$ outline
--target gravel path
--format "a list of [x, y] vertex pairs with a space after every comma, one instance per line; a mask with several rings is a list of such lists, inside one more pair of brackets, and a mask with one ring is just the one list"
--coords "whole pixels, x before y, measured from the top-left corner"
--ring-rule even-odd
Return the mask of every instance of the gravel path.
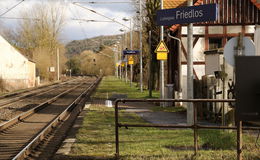
[[137, 103], [126, 103], [125, 106], [127, 107], [126, 111], [131, 112], [133, 112], [137, 114], [141, 117], [146, 121], [155, 124], [186, 124], [186, 113], [184, 112], [162, 112], [160, 111], [156, 112], [152, 111], [152, 107], [156, 107], [156, 105], [149, 103], [139, 103], [135, 102]]

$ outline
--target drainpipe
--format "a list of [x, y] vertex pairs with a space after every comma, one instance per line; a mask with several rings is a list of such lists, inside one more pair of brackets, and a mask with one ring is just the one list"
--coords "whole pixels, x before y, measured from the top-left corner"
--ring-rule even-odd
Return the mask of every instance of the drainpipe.
[[[179, 85], [177, 95], [177, 99], [182, 99], [182, 67], [181, 62], [182, 58], [181, 49], [181, 39], [177, 38], [178, 37], [174, 37], [169, 33], [168, 32], [168, 36], [173, 39], [178, 41], [178, 50], [179, 54], [178, 59], [178, 81]], [[177, 102], [177, 106], [182, 106], [182, 102]]]

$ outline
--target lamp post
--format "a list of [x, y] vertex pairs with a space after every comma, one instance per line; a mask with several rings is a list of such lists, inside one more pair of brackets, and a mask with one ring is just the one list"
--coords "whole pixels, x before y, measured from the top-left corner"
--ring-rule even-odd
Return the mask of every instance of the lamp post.
[[143, 66], [142, 62], [143, 64], [142, 59], [142, 9], [141, 0], [139, 0], [139, 10], [140, 26], [140, 92], [143, 92]]

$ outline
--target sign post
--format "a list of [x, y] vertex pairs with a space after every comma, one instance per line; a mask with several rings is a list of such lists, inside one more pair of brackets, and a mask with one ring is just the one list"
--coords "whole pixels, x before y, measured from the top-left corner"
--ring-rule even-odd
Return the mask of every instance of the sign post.
[[[166, 45], [162, 39], [158, 45], [157, 44], [157, 49], [156, 47], [155, 53], [157, 53], [157, 60], [160, 60], [160, 78], [161, 76], [160, 81], [160, 95], [161, 99], [164, 99], [165, 95], [164, 97], [164, 60], [167, 60], [167, 55], [169, 51]], [[164, 106], [165, 103], [162, 103], [159, 105]]]
[[[160, 60], [160, 98], [163, 99], [165, 98], [164, 92], [165, 94], [164, 87], [164, 61], [162, 60]], [[160, 41], [163, 41], [164, 39], [164, 26], [160, 26]], [[162, 11], [163, 7], [163, 0], [160, 0], [160, 8]], [[160, 103], [160, 106], [164, 106], [165, 103]]]
[[[129, 56], [128, 61], [129, 66], [130, 64], [130, 75], [131, 73], [130, 78], [130, 86], [132, 86], [133, 71], [133, 66], [134, 62], [133, 55], [137, 55], [140, 54], [140, 50], [131, 50], [125, 49], [127, 50], [123, 50], [123, 55], [125, 56]], [[132, 42], [131, 44], [131, 49], [132, 47]]]
[[[162, 0], [161, 1], [161, 10], [157, 10], [157, 25], [161, 25], [161, 40], [163, 40], [163, 26], [169, 26], [175, 24], [188, 24], [187, 48], [187, 54], [188, 52], [187, 59], [187, 98], [192, 100], [193, 96], [193, 43], [193, 25], [192, 23], [196, 22], [200, 22], [215, 21], [217, 18], [218, 13], [217, 12], [217, 4], [210, 4], [195, 6], [193, 6], [193, 0], [188, 0], [188, 6], [190, 7], [184, 7], [171, 9], [167, 9], [163, 10], [163, 4]], [[187, 112], [187, 123], [192, 126], [194, 120], [193, 115], [193, 108], [192, 103], [188, 103]], [[161, 72], [160, 71], [162, 77], [163, 75], [161, 70]], [[162, 63], [161, 65], [161, 69], [163, 67]], [[161, 94], [163, 94], [162, 92], [161, 90]]]

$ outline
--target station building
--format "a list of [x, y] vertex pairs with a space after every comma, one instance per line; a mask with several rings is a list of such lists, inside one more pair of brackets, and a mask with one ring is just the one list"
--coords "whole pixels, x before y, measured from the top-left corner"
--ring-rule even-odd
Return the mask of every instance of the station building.
[[[195, 23], [193, 25], [193, 65], [194, 81], [203, 81], [204, 85], [201, 85], [197, 91], [198, 87], [195, 86], [195, 98], [221, 98], [219, 99], [233, 98], [229, 94], [232, 88], [230, 86], [233, 80], [233, 67], [226, 63], [223, 53], [223, 49], [228, 40], [234, 37], [238, 37], [240, 32], [241, 34], [255, 42], [256, 50], [256, 55], [260, 55], [260, 2], [256, 0], [194, 0], [194, 6], [197, 6], [207, 4], [216, 3], [218, 7], [217, 9], [218, 13], [216, 21]], [[165, 27], [167, 33], [164, 38], [167, 45], [170, 51], [167, 62], [167, 84], [174, 84], [174, 90], [177, 92], [182, 90], [183, 98], [186, 98], [187, 58], [187, 24], [176, 24], [174, 25]], [[164, 0], [164, 9], [178, 8], [187, 6], [187, 0]], [[225, 72], [227, 76], [225, 81], [215, 75], [216, 72]], [[205, 87], [208, 90], [213, 89], [210, 97], [208, 92], [203, 95], [202, 91]], [[171, 38], [168, 34], [181, 40], [181, 44], [176, 40]], [[181, 57], [181, 65], [177, 61], [180, 55]], [[179, 82], [180, 79], [178, 75], [182, 75], [181, 82]], [[180, 70], [182, 73], [178, 74]]]
[[0, 37], [0, 90], [5, 91], [10, 91], [28, 88], [33, 87], [35, 86], [36, 66], [34, 62], [23, 55], [6, 40], [1, 36]]

